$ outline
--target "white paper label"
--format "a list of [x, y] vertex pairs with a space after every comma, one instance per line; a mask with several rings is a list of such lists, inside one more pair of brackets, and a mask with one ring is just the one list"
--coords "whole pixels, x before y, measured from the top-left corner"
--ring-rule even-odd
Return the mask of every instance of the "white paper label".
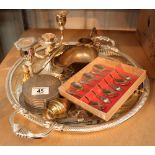
[[48, 95], [49, 93], [49, 87], [32, 87], [32, 95]]

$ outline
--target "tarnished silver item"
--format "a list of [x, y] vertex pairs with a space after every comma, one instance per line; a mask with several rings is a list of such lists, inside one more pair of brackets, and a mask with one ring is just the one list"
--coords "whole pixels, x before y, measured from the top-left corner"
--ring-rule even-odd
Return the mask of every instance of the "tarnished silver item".
[[34, 113], [42, 114], [43, 111], [48, 107], [48, 103], [55, 99], [59, 97], [58, 87], [61, 85], [61, 81], [57, 78], [50, 75], [43, 74], [41, 75], [36, 75], [31, 78], [25, 82], [23, 83], [22, 88], [22, 92], [19, 98], [19, 100], [20, 104], [31, 112]]
[[19, 40], [15, 42], [15, 46], [18, 50], [22, 51], [26, 51], [30, 49], [37, 41], [35, 37], [23, 37], [25, 38], [20, 38]]

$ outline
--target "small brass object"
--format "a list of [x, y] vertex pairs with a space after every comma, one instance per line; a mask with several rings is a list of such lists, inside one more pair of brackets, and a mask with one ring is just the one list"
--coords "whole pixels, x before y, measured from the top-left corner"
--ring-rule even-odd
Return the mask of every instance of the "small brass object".
[[44, 119], [51, 120], [55, 119], [56, 118], [64, 117], [69, 108], [70, 104], [69, 101], [64, 98], [63, 99], [61, 98], [53, 100], [49, 103], [49, 104], [47, 109], [44, 111], [43, 115]]
[[27, 67], [29, 71], [31, 78], [33, 75], [32, 66], [33, 62], [34, 52], [33, 48], [31, 48], [27, 51], [27, 55], [25, 55], [25, 64]]
[[23, 77], [23, 83], [27, 81], [30, 77], [30, 72], [27, 66], [25, 65], [22, 66], [23, 70], [23, 74], [24, 72]]

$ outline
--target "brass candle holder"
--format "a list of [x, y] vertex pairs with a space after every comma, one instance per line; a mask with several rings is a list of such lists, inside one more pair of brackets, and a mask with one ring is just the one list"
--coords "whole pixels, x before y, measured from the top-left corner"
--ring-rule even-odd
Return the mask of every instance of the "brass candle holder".
[[66, 21], [67, 17], [66, 19], [67, 13], [67, 11], [60, 11], [56, 16], [56, 20], [58, 25], [61, 32], [61, 43], [62, 43], [64, 36], [64, 32], [63, 32], [65, 24], [66, 24]]

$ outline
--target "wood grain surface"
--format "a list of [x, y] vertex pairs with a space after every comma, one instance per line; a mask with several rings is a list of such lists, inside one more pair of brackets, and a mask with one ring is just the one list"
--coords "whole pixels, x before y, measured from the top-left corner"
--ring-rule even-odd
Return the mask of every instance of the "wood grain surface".
[[[24, 139], [17, 137], [12, 133], [10, 125], [8, 121], [9, 116], [14, 110], [10, 104], [6, 96], [5, 87], [5, 82], [7, 74], [9, 69], [15, 62], [20, 56], [18, 51], [13, 47], [9, 52], [5, 59], [3, 61], [0, 66], [0, 138], [0, 145], [155, 145], [155, 85], [155, 81], [151, 79], [151, 92], [150, 96], [148, 100], [142, 109], [135, 115], [127, 121], [120, 125], [114, 128], [109, 129], [102, 131], [91, 133], [81, 133], [61, 132], [53, 131], [47, 138], [41, 139], [36, 140]], [[153, 72], [152, 68], [148, 59], [147, 59], [143, 50], [140, 46], [136, 37], [136, 32], [104, 31], [100, 31], [99, 34], [103, 34], [108, 36], [115, 40], [119, 49], [127, 54], [133, 58], [142, 66], [148, 71], [149, 75]], [[86, 36], [89, 34], [89, 30], [65, 30], [65, 40], [70, 41], [77, 40], [81, 36]], [[35, 132], [39, 132], [46, 129], [44, 129], [32, 123], [24, 118], [20, 114], [15, 119], [24, 125], [25, 124], [29, 127]], [[52, 32], [56, 34], [59, 34], [57, 30], [43, 29], [45, 30], [37, 29], [33, 29], [24, 33], [23, 36], [38, 36], [43, 33], [48, 32]]]

